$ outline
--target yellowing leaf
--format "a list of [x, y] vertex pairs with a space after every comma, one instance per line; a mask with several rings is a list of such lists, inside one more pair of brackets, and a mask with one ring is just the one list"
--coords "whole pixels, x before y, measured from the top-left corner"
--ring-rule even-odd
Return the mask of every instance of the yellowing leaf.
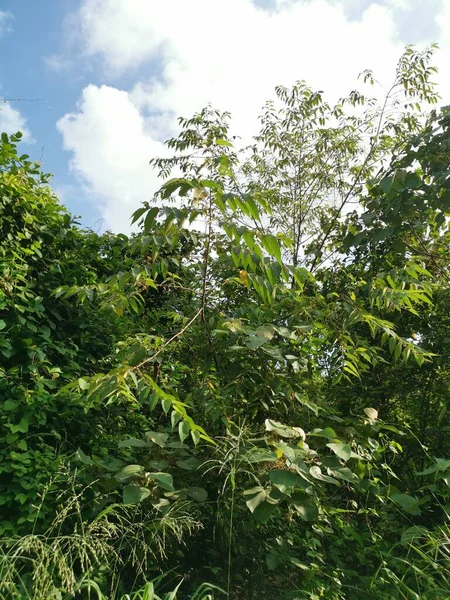
[[243, 270], [241, 270], [239, 271], [239, 275], [241, 282], [245, 285], [247, 285], [248, 279], [248, 275], [247, 271]]

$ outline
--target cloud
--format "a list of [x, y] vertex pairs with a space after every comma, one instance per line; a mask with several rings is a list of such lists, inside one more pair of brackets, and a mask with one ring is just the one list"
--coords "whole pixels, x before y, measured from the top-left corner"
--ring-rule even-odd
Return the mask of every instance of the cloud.
[[27, 143], [35, 143], [28, 128], [26, 119], [19, 111], [15, 109], [7, 102], [0, 103], [0, 131], [10, 134], [16, 133], [19, 131], [23, 134], [22, 140]]
[[12, 22], [14, 18], [12, 14], [8, 12], [2, 11], [0, 11], [0, 36], [1, 38], [4, 34], [12, 32], [13, 30], [11, 22]]
[[47, 56], [43, 59], [45, 65], [52, 71], [58, 73], [62, 72], [67, 71], [73, 66], [73, 61], [65, 56], [60, 54], [55, 54]]
[[[102, 211], [109, 226], [123, 230], [136, 201], [148, 198], [158, 185], [149, 170], [148, 160], [162, 151], [161, 141], [173, 132], [177, 115], [189, 116], [210, 102], [218, 108], [232, 112], [235, 133], [247, 137], [256, 132], [257, 119], [264, 101], [273, 96], [273, 88], [279, 84], [291, 85], [296, 79], [304, 79], [312, 86], [326, 91], [328, 99], [332, 101], [354, 89], [357, 75], [365, 68], [370, 68], [388, 85], [392, 79], [396, 62], [403, 49], [403, 42], [399, 39], [395, 16], [402, 2], [390, 0], [390, 5], [373, 3], [365, 7], [357, 19], [347, 17], [343, 4], [332, 0], [277, 0], [269, 11], [248, 0], [166, 0], [162, 3], [143, 0], [84, 0], [74, 19], [85, 57], [99, 61], [111, 83], [123, 75], [136, 80], [131, 89], [124, 91], [111, 87], [90, 86], [84, 90], [77, 112], [62, 119], [57, 125], [63, 136], [65, 148], [73, 152], [72, 166], [102, 204]], [[133, 168], [129, 164], [129, 157], [133, 156]]]
[[82, 180], [99, 203], [102, 215], [106, 222], [106, 226], [116, 231], [127, 231], [129, 227], [129, 219], [133, 211], [143, 200], [150, 200], [157, 186], [155, 174], [148, 166], [149, 157], [165, 152], [164, 146], [145, 132], [145, 120], [131, 100], [129, 93], [110, 87], [89, 85], [84, 89], [75, 113], [66, 115], [58, 121], [57, 126], [63, 137], [65, 149], [73, 152], [70, 167]]

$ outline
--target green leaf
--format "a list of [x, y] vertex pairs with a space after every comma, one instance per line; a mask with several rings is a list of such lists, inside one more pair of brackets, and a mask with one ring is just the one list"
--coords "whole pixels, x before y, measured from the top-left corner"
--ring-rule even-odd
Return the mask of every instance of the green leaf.
[[260, 503], [265, 501], [266, 497], [266, 490], [260, 486], [253, 487], [254, 488], [244, 491], [244, 495], [250, 495], [254, 496], [245, 502], [252, 514]]
[[332, 428], [328, 427], [324, 429], [314, 429], [313, 431], [309, 433], [310, 436], [314, 436], [323, 437], [329, 439], [334, 439], [337, 437], [336, 433]]
[[261, 242], [265, 250], [281, 264], [281, 248], [279, 242], [276, 237], [270, 234], [265, 234], [261, 236]]
[[265, 343], [268, 341], [265, 337], [254, 336], [250, 336], [246, 339], [245, 343], [248, 348], [252, 350], [256, 350], [257, 349]]
[[0, 330], [4, 329], [6, 326], [6, 322], [4, 320], [0, 319]]
[[164, 413], [167, 414], [172, 406], [172, 400], [169, 398], [163, 398], [162, 402], [161, 403]]
[[195, 457], [190, 457], [184, 460], [178, 460], [176, 464], [182, 469], [192, 471], [198, 469], [202, 462]]
[[187, 438], [191, 429], [189, 424], [185, 421], [181, 421], [179, 424], [178, 429], [179, 433], [179, 437], [182, 443]]
[[300, 437], [301, 439], [305, 439], [305, 432], [299, 427], [293, 427], [287, 426], [277, 421], [266, 419], [265, 423], [265, 427], [266, 431], [272, 431], [281, 437], [288, 438], [295, 438]]
[[292, 503], [302, 519], [307, 522], [317, 521], [319, 513], [318, 508], [316, 504], [313, 499], [304, 496], [293, 500]]
[[144, 440], [135, 438], [128, 438], [130, 439], [121, 440], [118, 445], [119, 449], [120, 448], [139, 447], [138, 448], [148, 447], [148, 443]]
[[333, 478], [323, 474], [319, 466], [315, 465], [316, 466], [312, 466], [309, 470], [310, 475], [314, 478], [323, 482], [330, 483], [334, 485], [338, 486], [341, 484]]
[[154, 443], [161, 447], [165, 446], [169, 437], [168, 433], [149, 431], [147, 433], [146, 431], [146, 436]]
[[78, 381], [78, 385], [80, 389], [84, 391], [88, 389], [89, 387], [89, 383], [85, 380], [83, 378], [79, 378]]
[[270, 450], [256, 447], [251, 449], [246, 456], [246, 459], [250, 464], [255, 463], [276, 462], [278, 459], [276, 453]]
[[263, 502], [258, 505], [253, 512], [255, 519], [263, 524], [267, 524], [269, 520], [272, 515], [277, 509], [277, 505], [273, 503]]
[[148, 210], [148, 206], [145, 206], [138, 209], [133, 213], [131, 221], [131, 225], [132, 225]]
[[16, 409], [19, 405], [19, 403], [15, 401], [11, 400], [6, 400], [3, 405], [3, 410], [6, 411], [12, 411]]
[[29, 416], [25, 414], [17, 425], [10, 425], [10, 429], [12, 433], [24, 433], [28, 432], [29, 426]]
[[155, 220], [159, 212], [159, 208], [157, 207], [152, 207], [148, 212], [145, 218], [144, 223], [144, 232], [147, 232], [151, 230], [155, 222]]
[[418, 499], [407, 494], [399, 493], [392, 493], [390, 497], [397, 504], [407, 513], [413, 515], [420, 515], [419, 501]]
[[234, 145], [225, 139], [217, 138], [215, 142], [216, 145], [219, 146], [224, 146], [231, 147]]
[[128, 465], [122, 469], [116, 474], [114, 478], [118, 481], [124, 481], [132, 477], [138, 476], [138, 475], [142, 474], [144, 470], [142, 465]]
[[167, 473], [155, 472], [157, 473], [147, 473], [147, 477], [156, 481], [157, 485], [161, 488], [168, 491], [175, 491], [173, 484], [173, 476]]
[[401, 545], [408, 545], [423, 537], [430, 535], [428, 531], [425, 527], [421, 526], [413, 525], [415, 526], [410, 527], [402, 533], [401, 540]]
[[76, 453], [75, 454], [75, 458], [80, 462], [85, 465], [93, 465], [94, 461], [84, 453], [81, 449], [77, 449]]
[[340, 458], [345, 461], [350, 460], [352, 452], [350, 446], [341, 442], [335, 443], [328, 443], [327, 446]]
[[202, 488], [198, 487], [190, 487], [185, 490], [186, 494], [186, 495], [195, 500], [198, 502], [204, 502], [207, 500], [208, 494], [206, 490]]
[[422, 184], [422, 181], [418, 174], [414, 173], [408, 173], [405, 179], [404, 184], [407, 189], [412, 190], [420, 188]]
[[297, 558], [293, 557], [289, 557], [290, 562], [302, 570], [306, 571], [310, 570], [310, 567], [298, 560]]
[[283, 494], [290, 495], [293, 490], [296, 486], [301, 486], [302, 481], [300, 477], [294, 473], [289, 471], [281, 470], [272, 470], [269, 474], [269, 478], [276, 488], [282, 492]]
[[128, 485], [123, 488], [123, 504], [136, 504], [140, 502], [146, 498], [151, 494], [150, 490], [144, 487], [133, 485]]
[[269, 553], [267, 554], [266, 555], [266, 562], [269, 569], [270, 570], [274, 570], [278, 568], [282, 563], [282, 559], [277, 555], [275, 554]]
[[380, 185], [380, 187], [383, 192], [388, 193], [392, 187], [393, 177], [385, 177], [381, 180]]
[[173, 430], [177, 424], [180, 420], [181, 419], [181, 415], [176, 411], [172, 411], [171, 416], [171, 426]]
[[191, 430], [191, 437], [196, 447], [201, 438], [199, 431], [195, 430]]

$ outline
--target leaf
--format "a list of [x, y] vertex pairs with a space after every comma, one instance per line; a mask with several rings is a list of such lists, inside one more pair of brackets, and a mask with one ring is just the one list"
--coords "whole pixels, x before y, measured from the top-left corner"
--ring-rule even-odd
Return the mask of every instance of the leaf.
[[159, 213], [160, 208], [156, 207], [152, 207], [148, 212], [145, 218], [144, 223], [144, 232], [147, 232], [151, 230]]
[[114, 477], [119, 482], [125, 481], [130, 478], [142, 474], [144, 470], [142, 465], [128, 465], [119, 471]]
[[390, 497], [397, 504], [407, 513], [413, 515], [419, 515], [421, 512], [419, 507], [419, 503], [418, 499], [407, 494], [399, 493], [392, 493]]
[[428, 535], [429, 533], [425, 527], [421, 526], [413, 525], [415, 526], [410, 527], [402, 533], [401, 540], [401, 545], [408, 545], [421, 538]]
[[3, 405], [3, 410], [6, 411], [12, 411], [16, 409], [19, 405], [19, 403], [9, 399], [10, 400], [6, 400]]
[[335, 443], [328, 443], [327, 446], [340, 458], [345, 461], [350, 460], [352, 452], [350, 446], [341, 442]]
[[201, 465], [201, 461], [194, 457], [190, 457], [184, 460], [178, 460], [176, 464], [181, 468], [185, 470], [190, 470], [188, 471], [196, 470]]
[[148, 210], [148, 206], [143, 206], [135, 211], [132, 216], [131, 221], [131, 225], [132, 225]]
[[253, 448], [247, 453], [246, 458], [247, 462], [251, 464], [255, 463], [266, 462], [276, 462], [278, 459], [277, 454], [273, 451], [261, 448]]
[[378, 412], [376, 409], [372, 408], [364, 408], [364, 413], [372, 420], [377, 420], [378, 418]]
[[266, 497], [266, 489], [259, 487], [251, 490], [247, 490], [243, 493], [246, 495], [252, 491], [257, 489], [261, 490], [252, 497], [252, 498], [246, 501], [246, 504], [252, 514], [260, 504], [265, 501]]
[[294, 557], [289, 557], [290, 562], [299, 568], [306, 571], [310, 570], [310, 567], [309, 567]]
[[381, 181], [379, 185], [382, 191], [386, 193], [388, 193], [390, 190], [392, 185], [393, 179], [392, 177], [384, 177]]
[[272, 470], [269, 474], [269, 478], [276, 488], [282, 492], [283, 494], [290, 495], [293, 490], [296, 486], [301, 486], [302, 482], [301, 477], [289, 471], [283, 470]]
[[307, 522], [316, 521], [318, 517], [319, 513], [318, 508], [314, 500], [305, 496], [305, 497], [293, 500], [292, 503], [302, 519]]
[[6, 322], [2, 319], [0, 319], [0, 330], [4, 329], [6, 326]]
[[219, 146], [224, 146], [231, 147], [234, 145], [225, 139], [217, 138], [215, 142], [216, 145]]
[[265, 250], [272, 256], [281, 264], [281, 248], [279, 242], [276, 237], [270, 234], [266, 234], [261, 236], [261, 242]]
[[448, 471], [444, 473], [440, 476], [440, 479], [444, 481], [449, 488], [450, 488], [450, 471]]
[[154, 473], [146, 473], [147, 477], [156, 481], [157, 485], [161, 488], [168, 491], [175, 491], [173, 484], [173, 476], [167, 473], [156, 472]]
[[265, 337], [254, 336], [250, 336], [246, 339], [245, 343], [248, 348], [252, 350], [258, 349], [258, 348], [268, 341]]
[[127, 438], [129, 439], [122, 440], [119, 442], [118, 447], [121, 448], [136, 447], [140, 448], [144, 447], [148, 447], [148, 443], [144, 440], [135, 438]]
[[198, 502], [205, 502], [207, 499], [208, 495], [207, 491], [203, 488], [197, 487], [190, 487], [185, 490], [185, 491], [188, 496]]
[[88, 389], [89, 389], [89, 382], [82, 378], [79, 378], [78, 381], [78, 385], [80, 389], [84, 391]]
[[153, 460], [149, 462], [149, 466], [153, 469], [155, 469], [158, 471], [162, 471], [168, 467], [169, 465], [168, 461], [164, 460], [165, 459], [161, 459], [159, 460]]
[[201, 438], [201, 436], [199, 432], [195, 430], [191, 430], [191, 437], [196, 447]]
[[146, 498], [151, 494], [150, 490], [144, 487], [133, 485], [128, 485], [123, 488], [123, 504], [136, 504], [140, 502]]
[[93, 465], [94, 461], [89, 457], [80, 449], [78, 449], [75, 454], [75, 458], [80, 462], [85, 465]]
[[154, 443], [161, 447], [165, 446], [169, 437], [169, 433], [158, 432], [148, 431], [147, 433], [146, 431], [146, 436]]
[[265, 422], [265, 427], [266, 431], [272, 431], [276, 433], [281, 437], [288, 438], [295, 438], [300, 437], [301, 439], [305, 439], [305, 432], [299, 427], [290, 427], [283, 424], [277, 421], [266, 419]]
[[337, 468], [334, 468], [329, 470], [333, 476], [339, 479], [352, 483], [354, 483], [358, 481], [358, 479], [357, 475], [352, 472], [348, 467], [341, 467]]
[[311, 432], [308, 434], [311, 436], [323, 437], [329, 439], [334, 439], [337, 437], [336, 433], [332, 428], [328, 427], [324, 429], [315, 429]]
[[265, 502], [259, 504], [253, 512], [254, 518], [263, 524], [267, 524], [267, 523], [272, 515], [277, 509], [277, 505], [273, 503]]
[[191, 429], [189, 424], [182, 420], [179, 424], [178, 429], [179, 433], [179, 437], [182, 443], [187, 438]]
[[172, 429], [174, 429], [176, 425], [180, 420], [181, 419], [181, 415], [176, 411], [174, 409], [171, 414], [171, 425]]
[[310, 475], [316, 479], [321, 481], [324, 482], [333, 484], [338, 486], [341, 484], [333, 478], [323, 474], [319, 466], [315, 465], [317, 466], [312, 466], [309, 470]]
[[413, 189], [417, 189], [421, 187], [422, 183], [422, 181], [418, 174], [414, 173], [408, 173], [405, 179], [404, 184], [406, 188], [410, 190]]
[[270, 570], [274, 570], [278, 568], [282, 563], [282, 559], [277, 555], [271, 553], [267, 553], [269, 554], [266, 554], [266, 562], [269, 569]]
[[10, 429], [12, 433], [27, 433], [29, 428], [29, 416], [25, 414], [17, 425], [10, 425]]
[[162, 402], [161, 403], [164, 413], [167, 414], [172, 406], [172, 399], [168, 398], [163, 398]]

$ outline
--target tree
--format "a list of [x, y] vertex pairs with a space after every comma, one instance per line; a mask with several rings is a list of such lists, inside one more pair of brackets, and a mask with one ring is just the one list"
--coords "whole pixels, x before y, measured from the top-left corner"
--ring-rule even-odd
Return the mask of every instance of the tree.
[[[448, 109], [425, 114], [416, 102], [435, 102], [430, 51], [419, 53], [409, 47], [399, 62], [395, 84], [380, 104], [355, 93], [332, 108], [303, 84], [277, 91], [282, 108], [267, 105], [261, 130], [250, 149], [238, 150], [228, 132], [229, 115], [208, 107], [190, 119], [180, 119], [181, 133], [167, 143], [175, 156], [151, 161], [167, 179], [175, 168], [180, 176], [164, 181], [153, 203], [145, 203], [132, 216], [140, 229], [136, 236], [98, 235], [78, 229], [37, 179], [38, 169], [15, 154], [16, 139], [3, 139], [2, 181], [7, 230], [1, 247], [7, 291], [4, 295], [2, 349], [8, 345], [1, 390], [8, 394], [1, 417], [10, 437], [4, 446], [4, 504], [12, 514], [4, 543], [0, 590], [40, 598], [93, 590], [117, 599], [134, 585], [147, 585], [137, 595], [154, 593], [154, 578], [171, 571], [181, 574], [186, 595], [212, 576], [228, 597], [252, 599], [271, 592], [273, 598], [345, 599], [448, 598], [448, 545], [447, 508], [450, 467], [447, 438], [448, 343], [444, 332], [448, 319]], [[45, 479], [49, 482], [39, 510], [29, 514], [17, 504], [36, 502]], [[44, 240], [53, 243], [48, 253], [39, 252]]]

